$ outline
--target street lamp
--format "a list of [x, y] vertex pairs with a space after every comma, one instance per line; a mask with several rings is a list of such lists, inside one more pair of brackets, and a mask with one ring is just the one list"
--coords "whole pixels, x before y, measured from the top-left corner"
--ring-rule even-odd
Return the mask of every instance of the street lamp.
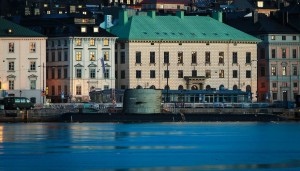
[[45, 69], [44, 62], [42, 66], [38, 66], [38, 67], [42, 67], [42, 101], [44, 105], [44, 98], [45, 94], [44, 83], [45, 82], [44, 77], [44, 69], [45, 71], [44, 67]]

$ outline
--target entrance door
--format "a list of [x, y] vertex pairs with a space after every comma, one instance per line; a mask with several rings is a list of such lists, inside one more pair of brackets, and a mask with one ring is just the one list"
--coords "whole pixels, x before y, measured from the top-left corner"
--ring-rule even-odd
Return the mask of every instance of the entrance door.
[[283, 91], [282, 94], [282, 99], [283, 101], [287, 101], [288, 100], [288, 96], [287, 91]]

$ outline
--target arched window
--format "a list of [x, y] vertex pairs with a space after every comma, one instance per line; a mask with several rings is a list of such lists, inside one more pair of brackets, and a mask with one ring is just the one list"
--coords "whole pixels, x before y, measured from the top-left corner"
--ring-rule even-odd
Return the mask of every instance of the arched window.
[[225, 90], [224, 85], [220, 85], [219, 88], [219, 90], [224, 90], [224, 88]]
[[152, 86], [151, 84], [150, 89], [156, 89], [156, 88], [153, 84]]
[[194, 84], [191, 88], [191, 90], [198, 90], [198, 87], [195, 85]]
[[210, 90], [211, 88], [210, 84], [209, 86], [208, 84], [206, 87], [206, 90]]
[[251, 87], [252, 86], [248, 85], [246, 87], [246, 92], [251, 92]]
[[139, 85], [135, 88], [138, 89], [142, 89], [143, 87]]
[[178, 90], [183, 90], [183, 86], [181, 85], [179, 85], [178, 88]]
[[167, 84], [164, 89], [166, 90], [170, 90], [169, 86]]
[[234, 85], [233, 88], [233, 90], [237, 90], [237, 85]]

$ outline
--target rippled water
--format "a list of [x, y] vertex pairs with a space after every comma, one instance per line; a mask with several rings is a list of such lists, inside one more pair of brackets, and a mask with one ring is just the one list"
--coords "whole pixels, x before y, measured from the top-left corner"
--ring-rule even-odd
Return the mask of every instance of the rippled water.
[[261, 123], [253, 122], [249, 123], [231, 122], [215, 122], [213, 123], [159, 123], [137, 124], [91, 123], [31, 123], [9, 124], [0, 124], [0, 170], [66, 170], [70, 171], [83, 170], [108, 170], [129, 171], [142, 170], [173, 170], [177, 171], [194, 170], [274, 170], [300, 170], [300, 123], [295, 122], [289, 123]]

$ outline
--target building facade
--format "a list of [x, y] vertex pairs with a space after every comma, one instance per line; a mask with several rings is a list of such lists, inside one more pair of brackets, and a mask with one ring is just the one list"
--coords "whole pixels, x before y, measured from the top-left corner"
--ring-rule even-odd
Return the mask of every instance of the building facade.
[[46, 40], [47, 38], [43, 35], [11, 22], [0, 18], [0, 58], [1, 62], [0, 64], [1, 68], [0, 75], [0, 97], [12, 96], [19, 97], [26, 97], [35, 103], [43, 103], [45, 99], [43, 91], [45, 90], [46, 82], [44, 67], [46, 64]]
[[256, 100], [254, 93], [257, 89], [257, 75], [256, 71], [257, 59], [257, 44], [260, 40], [226, 25], [210, 17], [188, 16], [184, 16], [183, 11], [177, 12], [177, 16], [156, 16], [154, 11], [149, 12], [147, 16], [133, 16], [128, 19], [126, 11], [120, 13], [119, 24], [111, 28], [111, 32], [119, 37], [116, 46], [116, 88], [124, 89], [129, 88], [144, 88], [167, 89], [178, 90], [229, 89], [239, 89], [249, 92], [249, 99]]

